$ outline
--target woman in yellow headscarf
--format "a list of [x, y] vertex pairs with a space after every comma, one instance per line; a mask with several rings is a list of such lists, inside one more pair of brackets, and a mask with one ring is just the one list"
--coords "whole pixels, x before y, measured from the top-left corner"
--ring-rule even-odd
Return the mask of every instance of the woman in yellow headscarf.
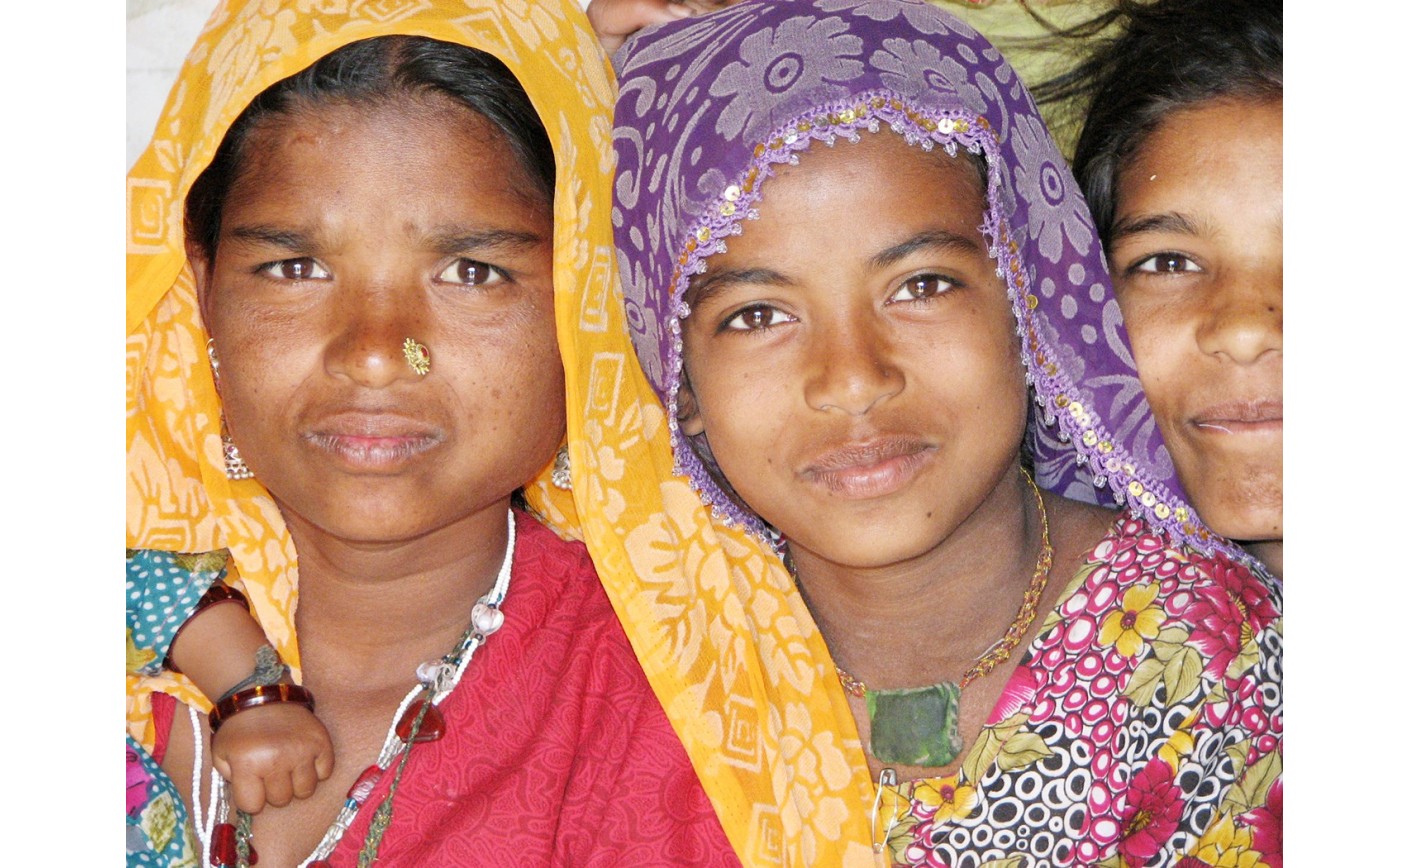
[[[300, 686], [261, 683], [227, 697], [211, 719], [237, 718], [264, 704], [313, 704], [331, 737], [337, 764], [307, 799], [272, 798], [252, 821], [229, 805], [206, 757], [208, 697], [161, 664], [166, 649], [147, 647], [146, 616], [129, 608], [129, 864], [192, 864], [199, 846], [215, 864], [252, 863], [256, 846], [268, 864], [607, 864], [735, 864], [734, 852], [580, 545], [563, 541], [510, 501], [521, 487], [533, 488], [538, 511], [571, 529], [574, 503], [550, 482], [564, 424], [561, 350], [573, 359], [572, 329], [615, 290], [607, 209], [611, 89], [606, 65], [581, 12], [573, 3], [401, 0], [288, 4], [234, 0], [219, 7], [187, 60], [152, 142], [128, 177], [128, 558], [169, 552], [146, 577], [154, 604], [191, 579], [238, 589]], [[159, 615], [180, 621], [193, 607], [168, 606]]]

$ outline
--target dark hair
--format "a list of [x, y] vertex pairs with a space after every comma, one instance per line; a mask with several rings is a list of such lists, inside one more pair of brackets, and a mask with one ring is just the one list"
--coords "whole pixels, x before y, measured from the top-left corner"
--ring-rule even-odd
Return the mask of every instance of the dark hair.
[[[1088, 202], [1103, 243], [1108, 242], [1116, 210], [1116, 189], [1123, 166], [1169, 113], [1215, 99], [1272, 100], [1282, 96], [1282, 4], [1276, 0], [1117, 0], [1115, 9], [1093, 21], [1122, 24], [1120, 36], [1103, 41], [1091, 56], [1071, 71], [1033, 88], [1034, 97], [1044, 103], [1086, 98], [1090, 104], [1074, 155], [1073, 170]], [[1067, 35], [1092, 36], [1092, 23], [1068, 30]]]
[[543, 124], [520, 83], [500, 60], [485, 52], [457, 44], [413, 36], [385, 36], [354, 42], [326, 55], [306, 69], [269, 87], [253, 100], [230, 127], [212, 162], [193, 184], [186, 200], [185, 233], [209, 258], [214, 258], [225, 200], [242, 167], [244, 146], [258, 122], [329, 102], [373, 103], [402, 95], [439, 94], [452, 99], [486, 118], [502, 131], [528, 177], [548, 203], [552, 203], [555, 168], [553, 151]]

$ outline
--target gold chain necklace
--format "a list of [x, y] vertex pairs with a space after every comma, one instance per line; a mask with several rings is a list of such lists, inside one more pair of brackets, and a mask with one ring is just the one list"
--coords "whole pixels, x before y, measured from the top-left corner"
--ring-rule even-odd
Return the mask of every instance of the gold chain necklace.
[[1028, 471], [1020, 468], [1034, 494], [1041, 525], [1041, 546], [1034, 572], [1017, 613], [1002, 637], [980, 656], [957, 683], [943, 682], [925, 687], [894, 690], [869, 689], [866, 684], [838, 666], [837, 673], [842, 686], [851, 695], [866, 699], [872, 723], [871, 734], [872, 755], [881, 761], [926, 766], [943, 766], [954, 760], [964, 745], [958, 733], [958, 701], [960, 691], [1007, 660], [1034, 620], [1049, 577], [1053, 559], [1048, 520], [1042, 495]]

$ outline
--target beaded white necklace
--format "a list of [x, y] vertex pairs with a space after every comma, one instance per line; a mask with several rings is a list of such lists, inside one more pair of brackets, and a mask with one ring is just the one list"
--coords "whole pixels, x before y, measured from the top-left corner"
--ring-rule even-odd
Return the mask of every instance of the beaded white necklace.
[[[494, 585], [473, 607], [471, 623], [453, 650], [439, 660], [421, 663], [416, 670], [417, 682], [398, 706], [375, 764], [364, 771], [354, 783], [343, 806], [314, 851], [298, 865], [303, 868], [326, 859], [335, 849], [379, 779], [410, 746], [396, 731], [412, 704], [430, 688], [430, 704], [437, 707], [457, 686], [475, 652], [485, 639], [502, 627], [504, 616], [500, 609], [510, 583], [516, 539], [515, 517], [511, 508], [508, 512], [508, 531], [505, 555]], [[203, 812], [200, 796], [203, 736], [195, 708], [187, 707], [192, 719], [195, 748], [192, 791], [193, 821], [200, 843], [202, 867], [212, 868], [212, 842], [216, 825], [229, 822], [230, 807], [224, 779], [212, 768], [210, 801]]]

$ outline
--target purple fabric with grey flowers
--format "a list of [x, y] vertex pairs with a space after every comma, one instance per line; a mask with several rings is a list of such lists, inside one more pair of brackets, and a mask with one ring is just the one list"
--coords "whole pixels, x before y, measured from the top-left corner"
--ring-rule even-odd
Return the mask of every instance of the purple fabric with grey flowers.
[[1206, 529], [1190, 509], [1141, 387], [1094, 226], [1070, 170], [1051, 138], [1027, 90], [998, 51], [965, 23], [918, 0], [772, 0], [749, 3], [642, 31], [616, 55], [620, 87], [613, 138], [618, 164], [613, 215], [631, 333], [646, 375], [668, 409], [677, 465], [718, 513], [763, 534], [768, 532], [756, 516], [714, 478], [708, 449], [674, 427], [681, 368], [680, 319], [689, 314], [682, 300], [691, 276], [706, 270], [708, 257], [741, 231], [774, 169], [817, 141], [829, 143], [890, 127], [917, 147], [980, 152], [988, 166], [988, 209], [983, 229], [997, 268], [1006, 280], [1035, 397], [1028, 431], [1042, 487], [1083, 501], [1124, 505], [1180, 542], [1246, 559], [1243, 553]]

